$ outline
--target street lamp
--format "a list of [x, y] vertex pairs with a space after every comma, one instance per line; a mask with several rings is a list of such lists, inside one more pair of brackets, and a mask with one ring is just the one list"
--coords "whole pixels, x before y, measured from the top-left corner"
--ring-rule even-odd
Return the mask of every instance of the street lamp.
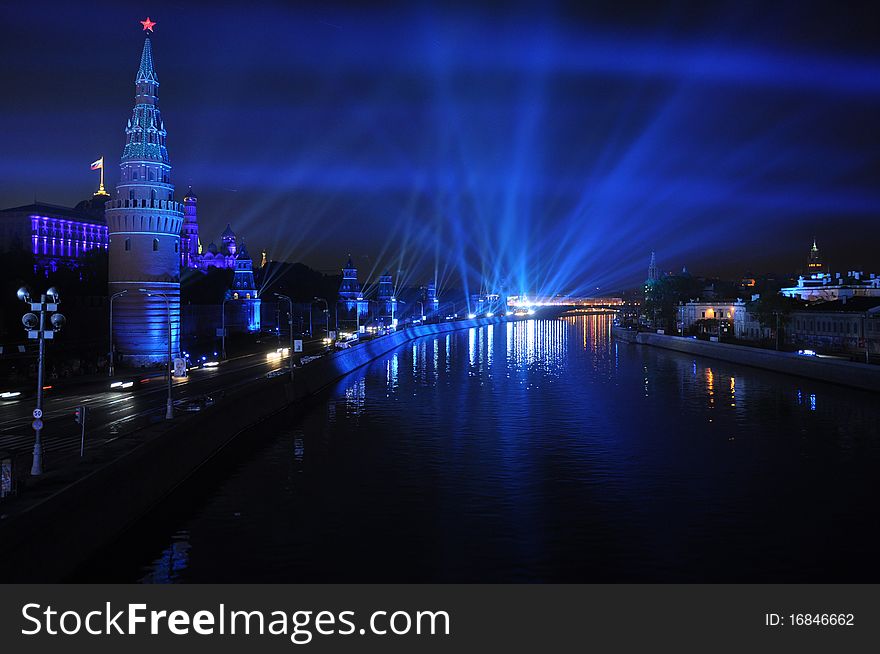
[[110, 378], [114, 375], [114, 360], [113, 327], [113, 300], [128, 293], [127, 289], [111, 295], [109, 302], [110, 307], [109, 322], [109, 330], [110, 336], [109, 340], [110, 344], [109, 355], [109, 362], [108, 369]]
[[293, 378], [293, 325], [292, 302], [291, 297], [278, 293], [273, 293], [276, 297], [287, 301], [289, 306], [289, 315], [288, 319], [289, 329], [289, 366], [291, 378]]
[[225, 346], [226, 337], [225, 314], [225, 304], [231, 298], [224, 297], [221, 304], [221, 359], [226, 360], [227, 356]]
[[323, 302], [325, 306], [324, 313], [325, 311], [326, 324], [326, 328], [327, 338], [329, 338], [329, 306], [327, 300], [323, 298], [314, 297], [313, 300], [316, 302]]
[[[54, 333], [62, 328], [66, 321], [65, 317], [58, 312], [59, 294], [54, 287], [47, 290], [41, 297], [40, 302], [32, 302], [27, 287], [21, 287], [17, 293], [17, 298], [29, 305], [31, 312], [25, 314], [21, 319], [29, 339], [38, 340], [37, 399], [37, 405], [33, 413], [34, 420], [32, 424], [35, 432], [35, 439], [31, 475], [36, 476], [42, 475], [42, 456], [43, 452], [41, 436], [43, 410], [42, 412], [45, 350], [45, 339], [54, 339]], [[48, 313], [52, 313], [50, 320], [53, 329], [46, 329], [46, 318]], [[51, 302], [47, 302], [47, 298], [51, 298]]]
[[149, 297], [160, 297], [165, 301], [166, 305], [168, 321], [168, 354], [167, 377], [167, 391], [166, 414], [165, 418], [169, 420], [173, 419], [172, 384], [173, 359], [172, 352], [172, 321], [169, 298], [165, 294], [152, 292], [142, 288], [138, 291], [145, 294]]

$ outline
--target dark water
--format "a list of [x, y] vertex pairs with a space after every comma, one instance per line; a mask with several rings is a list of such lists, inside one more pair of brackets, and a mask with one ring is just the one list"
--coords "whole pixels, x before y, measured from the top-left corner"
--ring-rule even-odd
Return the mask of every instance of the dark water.
[[199, 478], [135, 528], [85, 573], [92, 578], [155, 582], [292, 581], [878, 581], [880, 407], [875, 395], [611, 340], [609, 316], [581, 317], [501, 325], [420, 340], [351, 375], [306, 411], [291, 412], [273, 436], [213, 477]]

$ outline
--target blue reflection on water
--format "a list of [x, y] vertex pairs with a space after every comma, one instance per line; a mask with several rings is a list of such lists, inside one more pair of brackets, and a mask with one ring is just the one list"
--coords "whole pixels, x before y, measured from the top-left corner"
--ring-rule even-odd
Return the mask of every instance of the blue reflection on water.
[[[146, 521], [142, 529], [167, 540], [148, 552], [139, 544], [116, 548], [130, 557], [117, 566], [138, 566], [142, 581], [765, 581], [876, 580], [876, 470], [880, 460], [880, 414], [873, 395], [816, 383], [807, 385], [809, 402], [803, 405], [803, 380], [610, 340], [610, 316], [598, 315], [477, 328], [415, 342], [348, 376], [307, 413], [294, 406], [273, 443], [244, 461], [208, 496], [169, 526]], [[174, 502], [186, 506], [185, 493]]]

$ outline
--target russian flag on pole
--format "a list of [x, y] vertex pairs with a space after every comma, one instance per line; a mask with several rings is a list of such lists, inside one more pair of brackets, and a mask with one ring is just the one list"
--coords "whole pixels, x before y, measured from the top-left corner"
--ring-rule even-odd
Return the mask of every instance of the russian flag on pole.
[[102, 169], [103, 167], [103, 157], [92, 163], [90, 169], [93, 170]]

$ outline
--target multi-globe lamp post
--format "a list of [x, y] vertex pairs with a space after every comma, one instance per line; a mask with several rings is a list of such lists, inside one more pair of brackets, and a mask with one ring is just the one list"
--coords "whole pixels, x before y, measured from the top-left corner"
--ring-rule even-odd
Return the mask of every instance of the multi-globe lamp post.
[[[22, 316], [22, 322], [28, 334], [29, 339], [38, 340], [37, 395], [37, 405], [33, 412], [34, 421], [32, 425], [35, 432], [35, 439], [31, 474], [36, 477], [43, 473], [42, 461], [43, 450], [41, 437], [43, 413], [42, 409], [45, 350], [45, 339], [54, 339], [54, 333], [62, 328], [66, 321], [64, 316], [58, 312], [59, 294], [54, 287], [50, 288], [42, 295], [39, 302], [32, 301], [29, 291], [25, 286], [17, 291], [17, 298], [29, 305], [31, 311]], [[54, 329], [46, 329], [46, 322], [47, 314], [51, 314], [49, 321]]]

